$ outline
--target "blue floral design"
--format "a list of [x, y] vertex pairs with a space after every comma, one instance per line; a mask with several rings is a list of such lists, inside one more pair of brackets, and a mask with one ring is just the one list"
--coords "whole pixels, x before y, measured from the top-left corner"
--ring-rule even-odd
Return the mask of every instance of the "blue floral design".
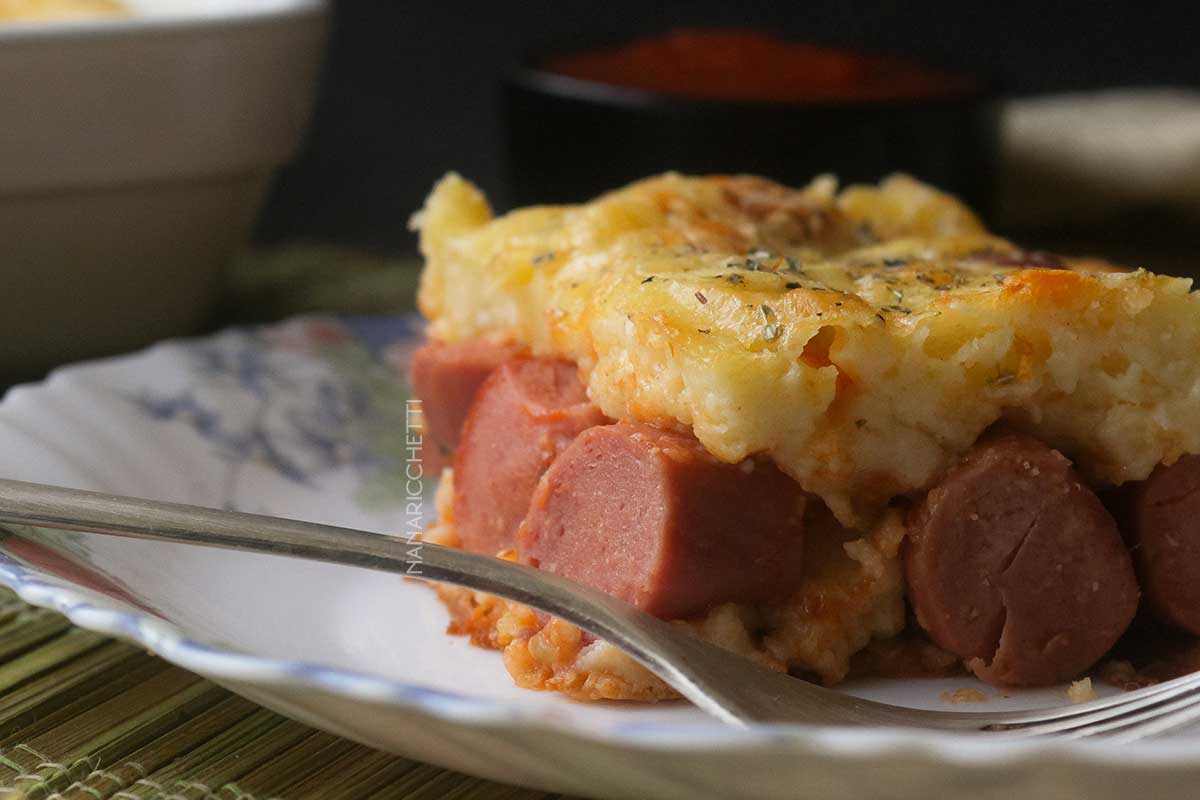
[[230, 465], [223, 505], [238, 508], [236, 492], [240, 472], [249, 462], [267, 466], [288, 481], [311, 487], [322, 474], [348, 467], [357, 473], [361, 484], [376, 501], [390, 493], [377, 490], [399, 474], [402, 467], [405, 402], [409, 393], [400, 372], [384, 358], [389, 345], [411, 343], [417, 327], [406, 318], [357, 320], [347, 324], [329, 319], [307, 318], [275, 326], [229, 331], [217, 337], [181, 344], [191, 379], [184, 388], [166, 394], [148, 387], [128, 397], [150, 420], [185, 425], [214, 447], [216, 453]]

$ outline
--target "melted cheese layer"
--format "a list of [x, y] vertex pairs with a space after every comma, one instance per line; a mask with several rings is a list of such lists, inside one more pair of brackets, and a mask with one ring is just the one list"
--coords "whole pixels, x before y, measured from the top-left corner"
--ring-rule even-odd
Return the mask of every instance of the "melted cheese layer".
[[1064, 451], [1093, 481], [1117, 484], [1146, 477], [1155, 465], [1200, 449], [1200, 302], [1187, 280], [1118, 270], [1099, 261], [1055, 259], [1022, 250], [988, 232], [960, 202], [903, 175], [837, 192], [833, 178], [819, 178], [804, 189], [792, 189], [755, 177], [659, 175], [581, 205], [532, 207], [495, 218], [480, 191], [453, 173], [440, 182], [415, 220], [426, 262], [418, 301], [435, 337], [451, 341], [495, 335], [577, 362], [593, 400], [607, 415], [691, 429], [710, 452], [731, 463], [762, 452], [830, 507], [843, 524], [863, 529], [876, 519], [890, 498], [924, 487], [989, 426], [1001, 419]]

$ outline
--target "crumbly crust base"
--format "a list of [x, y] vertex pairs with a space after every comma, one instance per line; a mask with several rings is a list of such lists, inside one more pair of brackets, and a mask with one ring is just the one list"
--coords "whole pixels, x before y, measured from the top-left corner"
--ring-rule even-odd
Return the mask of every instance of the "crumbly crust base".
[[[730, 603], [718, 606], [701, 619], [675, 622], [698, 637], [778, 671], [788, 670], [833, 686], [851, 674], [852, 658], [875, 640], [889, 640], [905, 628], [905, 608], [899, 550], [905, 531], [898, 511], [888, 515], [866, 538], [842, 529], [827, 510], [817, 509], [808, 520], [811, 532], [807, 572], [797, 593], [772, 605], [757, 607]], [[504, 665], [519, 687], [560, 692], [576, 700], [627, 700], [649, 702], [678, 698], [676, 692], [622, 651], [583, 632], [575, 626], [511, 601], [459, 587], [439, 585], [436, 592], [451, 616], [447, 633], [469, 637], [476, 646], [501, 651]], [[922, 660], [938, 673], [949, 668], [927, 643], [922, 650], [879, 650], [862, 664], [875, 664], [875, 675], [894, 667], [909, 671]], [[437, 488], [438, 522], [427, 530], [424, 540], [448, 546], [459, 546], [452, 509], [453, 474], [447, 470]], [[515, 560], [515, 552], [499, 553], [499, 557]]]

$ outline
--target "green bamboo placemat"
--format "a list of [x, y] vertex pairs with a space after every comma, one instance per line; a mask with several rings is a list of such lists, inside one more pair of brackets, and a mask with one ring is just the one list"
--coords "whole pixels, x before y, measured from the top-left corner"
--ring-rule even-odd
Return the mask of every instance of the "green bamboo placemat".
[[73, 627], [59, 614], [25, 605], [6, 589], [0, 588], [0, 800], [177, 800], [338, 799], [475, 800], [490, 798], [521, 800], [559, 797], [481, 780], [373, 750], [281, 717], [133, 646]]

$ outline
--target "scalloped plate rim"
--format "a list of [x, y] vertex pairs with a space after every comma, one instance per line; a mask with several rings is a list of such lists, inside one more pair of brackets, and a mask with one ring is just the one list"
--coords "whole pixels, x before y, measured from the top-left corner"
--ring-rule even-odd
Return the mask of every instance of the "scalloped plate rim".
[[[222, 649], [188, 638], [176, 625], [152, 614], [97, 605], [92, 594], [20, 564], [0, 552], [0, 583], [31, 605], [60, 612], [80, 628], [135, 643], [172, 664], [220, 682], [239, 683], [269, 691], [272, 687], [309, 689], [357, 701], [388, 706], [458, 724], [498, 731], [518, 726], [580, 741], [670, 752], [741, 752], [780, 746], [794, 752], [837, 759], [856, 760], [911, 754], [959, 768], [1035, 765], [1067, 759], [1081, 767], [1116, 768], [1200, 767], [1200, 749], [1193, 737], [1159, 739], [1116, 746], [1101, 740], [996, 740], [919, 730], [791, 725], [765, 725], [746, 728], [652, 721], [587, 730], [543, 713], [526, 711], [508, 701], [459, 695], [381, 676], [296, 660], [265, 657], [230, 649]], [[12, 388], [35, 392], [57, 384], [81, 366], [90, 368], [138, 359], [182, 341], [204, 341], [207, 336], [188, 340], [168, 340], [137, 352], [55, 369], [45, 380]], [[10, 405], [6, 396], [0, 408]]]
[[[791, 747], [809, 745], [810, 752], [848, 758], [880, 756], [921, 748], [928, 755], [965, 767], [1023, 760], [1032, 754], [1055, 758], [1065, 752], [1096, 765], [1112, 763], [1113, 748], [1100, 741], [1038, 740], [971, 740], [958, 735], [890, 728], [845, 728], [781, 724], [739, 728], [644, 722], [590, 732], [518, 709], [502, 701], [462, 696], [382, 677], [300, 661], [262, 657], [231, 650], [222, 650], [186, 637], [174, 624], [151, 615], [100, 607], [72, 588], [46, 581], [41, 573], [21, 567], [0, 553], [0, 581], [30, 605], [58, 611], [78, 627], [140, 645], [170, 663], [212, 679], [250, 684], [265, 688], [280, 686], [317, 690], [372, 703], [381, 703], [458, 722], [480, 723], [497, 728], [515, 724], [539, 727], [548, 733], [615, 744], [636, 744], [640, 747], [706, 749], [752, 748], [781, 743]], [[1200, 764], [1200, 752], [1191, 741], [1164, 739], [1120, 748], [1130, 766], [1191, 766]], [[853, 741], [865, 738], [878, 740], [867, 743]]]

